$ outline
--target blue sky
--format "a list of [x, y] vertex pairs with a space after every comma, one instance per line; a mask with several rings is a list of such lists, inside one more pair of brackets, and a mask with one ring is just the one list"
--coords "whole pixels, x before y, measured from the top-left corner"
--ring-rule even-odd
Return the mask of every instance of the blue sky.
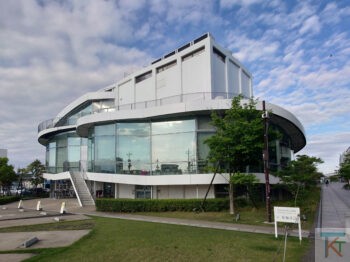
[[325, 162], [319, 169], [326, 173], [334, 171], [337, 167], [340, 154], [350, 146], [350, 1], [338, 1], [227, 0], [208, 1], [178, 0], [174, 1], [158, 0], [144, 1], [140, 0], [100, 1], [50, 1], [20, 0], [16, 1], [0, 1], [0, 148], [7, 148], [11, 163], [18, 167], [24, 167], [36, 158], [44, 160], [46, 151], [37, 141], [37, 125], [42, 121], [53, 117], [70, 102], [88, 92], [98, 90], [121, 79], [125, 73], [134, 71], [148, 64], [155, 59], [207, 32], [211, 33], [218, 43], [230, 50], [254, 75], [254, 97], [285, 107], [298, 117], [305, 127], [307, 138], [307, 147], [298, 153], [321, 157]]

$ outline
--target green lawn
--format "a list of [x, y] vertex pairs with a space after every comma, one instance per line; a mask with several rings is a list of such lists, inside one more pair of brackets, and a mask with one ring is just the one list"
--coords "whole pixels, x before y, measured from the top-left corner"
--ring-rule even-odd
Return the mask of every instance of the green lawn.
[[[274, 261], [281, 261], [283, 250], [276, 254], [277, 250], [284, 245], [281, 238], [277, 240], [272, 235], [257, 234], [211, 229], [153, 223], [94, 217], [95, 225], [91, 233], [68, 248], [45, 249], [37, 250], [38, 255], [26, 261], [149, 261]], [[288, 238], [287, 261], [299, 261], [309, 246], [309, 241], [305, 238], [300, 246], [298, 238]]]
[[240, 214], [240, 219], [236, 222], [236, 216], [230, 215], [228, 211], [216, 212], [198, 212], [200, 213], [192, 212], [180, 212], [176, 211], [172, 212], [139, 212], [134, 214], [151, 216], [162, 217], [168, 217], [184, 219], [202, 220], [209, 221], [218, 222], [235, 223], [242, 224], [259, 225], [272, 226], [265, 223], [266, 219], [265, 209], [263, 208], [256, 209], [251, 207], [244, 207], [246, 208], [241, 208], [236, 212]]

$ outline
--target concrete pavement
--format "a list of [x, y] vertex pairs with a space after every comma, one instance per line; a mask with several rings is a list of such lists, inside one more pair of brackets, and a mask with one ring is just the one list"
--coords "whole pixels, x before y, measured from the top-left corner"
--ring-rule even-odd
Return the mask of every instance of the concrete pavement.
[[322, 218], [320, 222], [320, 227], [325, 228], [346, 228], [346, 216], [350, 214], [350, 190], [344, 190], [343, 187], [344, 183], [331, 183], [328, 185], [322, 185]]

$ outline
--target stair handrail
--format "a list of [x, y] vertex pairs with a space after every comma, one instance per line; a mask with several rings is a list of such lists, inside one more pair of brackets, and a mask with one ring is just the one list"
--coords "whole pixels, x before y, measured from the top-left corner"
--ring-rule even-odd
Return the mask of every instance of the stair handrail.
[[75, 184], [76, 182], [74, 178], [73, 178], [74, 176], [72, 171], [69, 171], [70, 177], [71, 182], [76, 195], [80, 206], [82, 207], [83, 206], [81, 201], [80, 196]]

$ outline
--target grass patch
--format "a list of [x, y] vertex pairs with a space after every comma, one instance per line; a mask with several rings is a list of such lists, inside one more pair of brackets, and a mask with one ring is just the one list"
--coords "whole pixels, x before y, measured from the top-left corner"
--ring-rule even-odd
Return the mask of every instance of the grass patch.
[[[133, 214], [160, 217], [166, 217], [184, 219], [188, 219], [218, 222], [222, 222], [238, 224], [246, 224], [271, 227], [275, 225], [264, 223], [266, 220], [266, 210], [264, 205], [260, 205], [257, 209], [250, 206], [242, 207], [236, 207], [236, 214], [240, 213], [240, 218], [237, 222], [234, 216], [229, 214], [228, 210], [219, 212], [202, 212], [198, 213], [194, 212], [183, 212], [179, 211], [167, 212], [137, 212]], [[312, 228], [320, 199], [320, 187], [315, 187], [304, 193], [297, 203], [297, 206], [301, 208], [301, 214], [306, 216], [306, 221], [301, 221], [302, 229], [310, 230]], [[289, 201], [272, 201], [272, 213], [273, 211], [273, 206], [282, 206], [293, 207], [295, 202], [291, 200]], [[297, 229], [297, 224], [290, 224], [289, 222], [288, 226], [293, 229]], [[279, 223], [279, 226], [283, 226], [283, 223]], [[273, 218], [273, 212], [272, 214], [272, 220]]]
[[92, 229], [95, 225], [95, 220], [93, 219], [85, 219], [87, 220], [66, 221], [49, 223], [33, 225], [19, 226], [4, 228], [0, 228], [0, 233], [15, 232], [22, 232], [43, 231], [49, 231], [70, 230], [77, 230]]
[[216, 212], [198, 212], [200, 213], [192, 212], [177, 212], [179, 211], [171, 212], [146, 212], [134, 213], [140, 215], [152, 216], [161, 217], [167, 217], [183, 219], [199, 220], [217, 222], [221, 222], [242, 224], [246, 224], [264, 226], [272, 226], [267, 224], [263, 223], [266, 219], [265, 210], [263, 207], [258, 209], [250, 207], [245, 207], [243, 208], [239, 208], [237, 212], [240, 214], [240, 218], [237, 222], [234, 216], [230, 215], [228, 211]]
[[[258, 261], [280, 261], [283, 253], [275, 253], [283, 243], [283, 238], [276, 239], [271, 235], [257, 234], [191, 227], [185, 226], [123, 220], [108, 218], [94, 217], [95, 225], [91, 233], [69, 247], [65, 248], [36, 250], [38, 255], [26, 261]], [[290, 237], [288, 240], [287, 261], [299, 261], [309, 246], [309, 240], [304, 239], [301, 246], [297, 238]]]

